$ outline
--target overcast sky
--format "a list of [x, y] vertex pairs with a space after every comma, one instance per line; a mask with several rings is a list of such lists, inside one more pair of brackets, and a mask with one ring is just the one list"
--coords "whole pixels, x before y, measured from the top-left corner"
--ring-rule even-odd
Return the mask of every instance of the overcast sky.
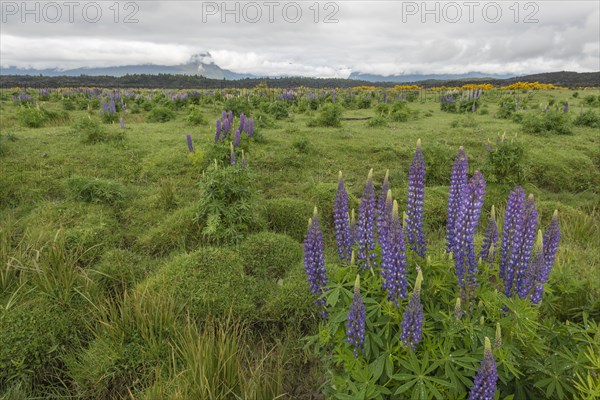
[[209, 52], [211, 57], [205, 60], [236, 72], [266, 75], [296, 75], [326, 77], [346, 77], [353, 71], [386, 75], [407, 73], [462, 73], [470, 71], [522, 74], [563, 70], [584, 72], [600, 70], [600, 1], [458, 1], [454, 2], [366, 1], [258, 1], [254, 2], [146, 1], [121, 2], [107, 1], [84, 1], [28, 2], [25, 9], [22, 2], [1, 0], [0, 60], [3, 67], [63, 68], [144, 64], [174, 65], [187, 62], [193, 54]]

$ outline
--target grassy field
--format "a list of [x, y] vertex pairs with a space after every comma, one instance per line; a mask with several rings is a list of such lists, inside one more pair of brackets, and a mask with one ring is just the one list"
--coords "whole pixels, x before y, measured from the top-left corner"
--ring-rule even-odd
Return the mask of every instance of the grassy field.
[[[542, 375], [506, 382], [498, 398], [598, 398], [600, 388], [599, 331], [600, 313], [600, 91], [594, 90], [485, 91], [474, 112], [443, 112], [438, 91], [420, 91], [414, 101], [382, 100], [382, 92], [348, 92], [317, 92], [315, 101], [306, 92], [292, 100], [276, 100], [258, 90], [235, 94], [207, 93], [177, 101], [169, 93], [140, 91], [123, 96], [117, 116], [101, 117], [101, 100], [114, 93], [109, 89], [90, 97], [85, 91], [30, 91], [34, 99], [14, 100], [23, 90], [3, 90], [0, 100], [0, 397], [8, 399], [45, 398], [117, 399], [202, 398], [266, 399], [277, 398], [317, 399], [336, 396], [339, 376], [361, 381], [327, 354], [327, 348], [313, 345], [324, 326], [305, 279], [302, 244], [314, 205], [318, 207], [325, 244], [328, 272], [339, 270], [332, 215], [339, 170], [343, 171], [351, 206], [357, 210], [369, 170], [373, 169], [377, 194], [387, 169], [393, 194], [403, 211], [406, 207], [407, 176], [417, 140], [421, 138], [426, 166], [425, 230], [433, 265], [443, 258], [448, 190], [453, 160], [459, 146], [465, 146], [471, 171], [481, 170], [488, 184], [482, 216], [494, 205], [502, 216], [510, 192], [516, 184], [535, 196], [541, 227], [547, 226], [555, 209], [559, 210], [562, 239], [541, 305], [531, 307], [540, 326], [585, 330], [572, 355], [576, 361], [543, 366], [519, 365], [523, 374], [534, 369]], [[241, 139], [248, 165], [245, 170], [229, 166], [229, 142], [214, 144], [215, 121], [225, 109], [255, 117], [255, 137]], [[395, 398], [461, 398], [460, 392], [406, 393]], [[189, 153], [185, 134], [190, 132], [196, 152]], [[485, 226], [483, 216], [475, 241], [481, 243]], [[434, 282], [425, 281], [424, 288], [435, 291]], [[552, 360], [548, 337], [545, 359]], [[516, 389], [518, 382], [531, 388]], [[468, 367], [465, 376], [475, 375]]]

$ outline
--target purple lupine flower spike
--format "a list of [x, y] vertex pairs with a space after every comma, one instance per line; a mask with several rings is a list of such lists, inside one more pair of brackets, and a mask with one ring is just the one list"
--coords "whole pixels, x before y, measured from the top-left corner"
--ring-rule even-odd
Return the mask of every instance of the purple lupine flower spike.
[[241, 141], [241, 132], [239, 127], [238, 129], [236, 129], [234, 136], [234, 140], [233, 144], [234, 148], [239, 146], [239, 145]]
[[492, 205], [490, 217], [484, 236], [482, 247], [480, 253], [480, 258], [487, 263], [491, 267], [495, 260], [496, 253], [497, 249], [498, 235], [498, 230], [495, 215], [495, 207]]
[[546, 266], [547, 269], [550, 270], [555, 260], [557, 251], [561, 236], [558, 217], [558, 210], [555, 210], [553, 214], [552, 219], [549, 225], [546, 229], [544, 233], [544, 251]]
[[253, 137], [254, 133], [254, 118], [252, 117], [251, 116], [249, 122], [248, 135], [250, 138]]
[[543, 235], [543, 245], [541, 251], [543, 255], [543, 266], [539, 267], [537, 271], [533, 292], [531, 296], [531, 300], [534, 304], [538, 304], [541, 301], [544, 290], [544, 285], [547, 281], [553, 265], [554, 263], [560, 239], [560, 230], [558, 222], [558, 211], [555, 210], [550, 224], [546, 229]]
[[[543, 240], [543, 234], [541, 230], [538, 230], [537, 238], [535, 243], [533, 260], [524, 274], [526, 275], [522, 280], [519, 289], [519, 297], [524, 298], [529, 297], [535, 305], [541, 300], [541, 291], [539, 291], [539, 296], [535, 296], [536, 301], [533, 301], [538, 283], [541, 279], [545, 278], [544, 283], [547, 279], [547, 276], [542, 276], [545, 271], [545, 260]], [[543, 292], [543, 286], [541, 283], [539, 286]]]
[[381, 214], [377, 215], [378, 241], [382, 250], [382, 254], [385, 252], [389, 245], [389, 232], [390, 228], [393, 209], [393, 200], [392, 193], [390, 189], [388, 189], [385, 198], [382, 209]]
[[415, 286], [408, 305], [405, 310], [402, 323], [402, 333], [400, 338], [405, 346], [409, 345], [414, 352], [416, 345], [422, 340], [423, 314], [423, 308], [420, 299], [420, 294], [423, 277], [422, 272], [419, 270], [416, 281]]
[[469, 400], [493, 400], [495, 396], [496, 386], [498, 378], [496, 363], [494, 359], [491, 347], [491, 343], [488, 337], [485, 337], [484, 358], [478, 371], [474, 379], [474, 383], [469, 393]]
[[186, 136], [187, 144], [189, 152], [192, 153], [195, 151], [193, 144], [191, 135], [188, 133]]
[[521, 298], [525, 298], [529, 291], [531, 276], [532, 255], [536, 239], [537, 227], [537, 219], [538, 215], [535, 204], [533, 194], [530, 194], [525, 203], [525, 216], [523, 228], [515, 236], [515, 245], [519, 248], [519, 252], [514, 252], [511, 255], [511, 262], [515, 269], [515, 283], [517, 292]]
[[358, 357], [359, 352], [363, 353], [363, 346], [365, 338], [366, 324], [366, 310], [360, 291], [360, 275], [357, 274], [354, 287], [354, 296], [349, 311], [346, 322], [346, 328], [347, 342], [353, 346], [353, 352], [355, 357]]
[[232, 143], [230, 143], [230, 165], [235, 166], [237, 162], [235, 151], [234, 147]]
[[461, 146], [458, 151], [458, 155], [454, 162], [451, 177], [449, 192], [447, 214], [446, 248], [447, 253], [452, 252], [454, 249], [453, 239], [455, 238], [455, 227], [458, 210], [460, 203], [460, 197], [463, 189], [467, 183], [468, 161], [466, 153], [463, 147]]
[[336, 236], [336, 241], [338, 248], [338, 252], [341, 262], [349, 263], [352, 251], [352, 244], [350, 228], [350, 222], [348, 216], [348, 197], [341, 170], [338, 179], [338, 186], [335, 197], [334, 204], [334, 225]]
[[475, 171], [474, 175], [463, 189], [461, 196], [461, 201], [456, 222], [456, 237], [452, 240], [455, 244], [454, 252], [455, 266], [455, 271], [459, 284], [463, 289], [467, 289], [468, 284], [476, 285], [476, 280], [475, 276], [479, 272], [477, 268], [475, 250], [474, 237], [477, 227], [485, 193], [485, 187], [486, 183], [482, 175], [479, 171]]
[[423, 230], [423, 214], [424, 194], [425, 172], [425, 166], [422, 151], [420, 138], [417, 142], [415, 154], [409, 171], [408, 186], [408, 192], [407, 213], [408, 217], [406, 231], [407, 229], [407, 240], [413, 250], [421, 257], [425, 257], [426, 251], [425, 238]]
[[[387, 238], [385, 241], [385, 245], [382, 249], [382, 257], [381, 274], [383, 279], [382, 283], [382, 287], [387, 293], [389, 301], [393, 301], [399, 308], [399, 298], [407, 298], [407, 285], [406, 252], [404, 240], [404, 235], [401, 222], [399, 217], [398, 204], [394, 199], [393, 203], [390, 222], [386, 232]], [[391, 189], [389, 192], [391, 199]]]
[[525, 193], [521, 187], [517, 185], [509, 195], [504, 217], [500, 259], [499, 277], [504, 280], [505, 294], [508, 298], [512, 296], [513, 286], [515, 271], [514, 267], [510, 261], [512, 253], [518, 251], [518, 248], [515, 248], [515, 236], [519, 230], [523, 229]]
[[325, 265], [322, 234], [317, 215], [317, 208], [315, 207], [312, 218], [309, 219], [307, 235], [304, 242], [304, 266], [310, 290], [312, 294], [318, 296], [314, 303], [323, 308], [322, 316], [326, 318], [326, 312], [324, 308], [327, 300], [321, 296], [325, 293], [327, 280]]
[[221, 124], [221, 120], [217, 119], [216, 122], [216, 130], [214, 142], [217, 143], [220, 138], [220, 136], [222, 128]]
[[375, 264], [374, 260], [376, 256], [375, 251], [375, 234], [376, 200], [372, 178], [373, 170], [371, 169], [368, 175], [367, 182], [362, 196], [359, 210], [357, 230], [358, 257], [362, 262], [365, 269], [369, 268]]

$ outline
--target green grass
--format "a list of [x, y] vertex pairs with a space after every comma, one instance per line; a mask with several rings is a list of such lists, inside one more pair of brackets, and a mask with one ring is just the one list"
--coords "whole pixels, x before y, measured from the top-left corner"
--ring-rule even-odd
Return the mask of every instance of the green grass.
[[[442, 112], [435, 92], [428, 92], [425, 101], [408, 102], [409, 118], [385, 118], [377, 122], [343, 119], [377, 117], [375, 100], [369, 108], [343, 109], [339, 126], [318, 110], [289, 107], [287, 118], [281, 108], [229, 101], [235, 107], [250, 107], [257, 120], [257, 139], [244, 145], [255, 188], [249, 202], [236, 210], [235, 224], [217, 225], [209, 215], [220, 215], [220, 221], [227, 221], [229, 209], [206, 201], [206, 191], [222, 182], [240, 182], [206, 168], [212, 161], [189, 158], [185, 136], [189, 131], [199, 152], [213, 153], [214, 121], [225, 107], [221, 101], [203, 100], [193, 108], [167, 109], [163, 99], [124, 117], [127, 125], [93, 123], [87, 110], [64, 111], [57, 94], [40, 105], [51, 113], [41, 126], [32, 127], [19, 107], [11, 101], [12, 91], [2, 93], [0, 105], [0, 323], [6, 325], [8, 349], [0, 359], [0, 366], [31, 358], [31, 366], [12, 367], [7, 376], [0, 373], [0, 396], [99, 398], [318, 398], [324, 383], [322, 364], [308, 357], [298, 338], [316, 333], [319, 319], [303, 276], [301, 244], [313, 206], [318, 205], [327, 245], [327, 262], [337, 262], [331, 214], [339, 170], [343, 171], [351, 207], [357, 209], [368, 171], [373, 167], [376, 192], [389, 168], [390, 184], [401, 209], [405, 209], [407, 175], [416, 142], [420, 137], [427, 165], [425, 226], [431, 248], [443, 247], [447, 189], [453, 157], [461, 144], [467, 150], [471, 172], [479, 168], [489, 175], [485, 209], [494, 204], [501, 213], [513, 184], [519, 184], [536, 197], [542, 225], [546, 226], [554, 209], [559, 209], [563, 237], [540, 313], [575, 322], [586, 316], [600, 322], [600, 201], [600, 137], [596, 128], [574, 123], [569, 135], [529, 132], [512, 119], [497, 119], [499, 97], [483, 96], [478, 113], [463, 115]], [[570, 119], [575, 120], [581, 106], [585, 112], [598, 113], [598, 107], [571, 97], [572, 90], [534, 92], [527, 102], [542, 110], [553, 97], [570, 102]], [[517, 172], [504, 172], [506, 152], [490, 159], [486, 146], [505, 133], [508, 142], [522, 149]], [[46, 319], [30, 320], [52, 303], [49, 330], [20, 350], [13, 323], [32, 336]]]

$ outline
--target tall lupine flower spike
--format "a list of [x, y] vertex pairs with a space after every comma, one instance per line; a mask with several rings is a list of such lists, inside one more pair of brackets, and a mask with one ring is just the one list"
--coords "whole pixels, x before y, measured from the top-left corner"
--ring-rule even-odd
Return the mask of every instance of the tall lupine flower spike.
[[413, 351], [422, 338], [423, 316], [423, 308], [420, 299], [420, 294], [423, 277], [422, 272], [419, 270], [413, 292], [409, 303], [404, 312], [402, 324], [402, 333], [400, 338], [405, 346], [409, 345]]
[[455, 227], [458, 210], [460, 203], [462, 190], [467, 183], [468, 161], [466, 153], [462, 146], [458, 149], [458, 154], [454, 162], [451, 177], [448, 200], [447, 217], [446, 244], [446, 252], [448, 253], [454, 250]]
[[498, 230], [495, 215], [495, 208], [492, 204], [491, 210], [490, 217], [484, 236], [482, 247], [480, 253], [480, 257], [482, 260], [487, 262], [490, 267], [494, 264], [497, 249], [498, 235]]
[[496, 365], [492, 352], [491, 343], [488, 337], [485, 337], [485, 341], [484, 358], [478, 371], [474, 379], [474, 383], [469, 394], [469, 400], [493, 400], [494, 398], [498, 377]]
[[413, 250], [421, 257], [425, 257], [426, 251], [425, 238], [423, 230], [423, 215], [424, 195], [425, 167], [420, 138], [417, 142], [415, 154], [409, 171], [408, 184], [408, 192], [407, 213], [408, 217], [406, 230], [407, 232], [407, 240]]
[[[544, 285], [547, 281], [551, 270], [554, 263], [560, 239], [560, 230], [558, 222], [558, 211], [555, 210], [550, 224], [545, 231], [542, 239], [539, 238], [540, 233], [538, 233], [538, 246], [536, 249], [536, 255], [533, 262], [534, 277], [533, 288], [533, 292], [530, 297], [531, 301], [535, 304], [537, 304], [541, 301], [544, 290]], [[540, 239], [542, 243], [540, 250], [539, 246]], [[540, 254], [543, 260], [539, 260]]]
[[310, 290], [312, 294], [318, 296], [314, 303], [323, 308], [322, 315], [324, 319], [327, 315], [325, 309], [326, 299], [322, 296], [326, 289], [327, 279], [325, 267], [325, 260], [324, 255], [322, 234], [317, 215], [317, 209], [315, 206], [313, 214], [313, 218], [309, 219], [307, 235], [304, 242], [304, 266]]
[[524, 212], [525, 192], [519, 185], [513, 189], [509, 195], [507, 204], [504, 215], [503, 230], [501, 246], [499, 277], [504, 280], [505, 286], [505, 294], [508, 298], [512, 296], [513, 281], [515, 273], [514, 267], [510, 262], [510, 257], [513, 252], [519, 249], [514, 247], [515, 243], [515, 236], [518, 230], [522, 230], [524, 217]]
[[358, 258], [362, 261], [364, 269], [367, 269], [374, 265], [374, 259], [376, 258], [375, 249], [375, 224], [376, 200], [372, 178], [373, 170], [371, 169], [368, 175], [359, 210], [357, 230]]
[[[383, 279], [382, 284], [383, 289], [387, 291], [388, 300], [394, 302], [399, 308], [399, 298], [407, 298], [407, 281], [406, 276], [407, 272], [406, 265], [406, 253], [403, 229], [399, 218], [398, 203], [394, 199], [389, 225], [385, 234], [388, 236], [384, 242], [386, 244], [382, 249], [382, 257], [381, 274]], [[391, 191], [389, 191], [390, 195], [391, 200]]]
[[455, 265], [455, 271], [461, 288], [466, 289], [471, 285], [476, 285], [476, 280], [475, 275], [479, 272], [477, 268], [475, 250], [474, 237], [477, 227], [485, 193], [485, 187], [486, 183], [482, 175], [479, 171], [475, 171], [474, 175], [463, 189], [461, 196], [461, 201], [456, 222], [456, 237], [452, 240], [455, 245], [454, 251]]
[[382, 221], [387, 218], [392, 214], [386, 214], [385, 209], [388, 192], [390, 188], [389, 181], [389, 170], [386, 171], [380, 193], [377, 203], [377, 232], [380, 237], [381, 235], [380, 231], [381, 227], [381, 224], [386, 222]]
[[234, 136], [234, 140], [233, 145], [234, 147], [238, 147], [241, 141], [241, 132], [239, 127], [238, 129], [236, 129]]
[[524, 215], [522, 228], [517, 231], [514, 237], [514, 243], [513, 248], [519, 250], [512, 252], [509, 262], [515, 271], [513, 286], [513, 290], [517, 292], [521, 297], [525, 296], [530, 283], [531, 276], [530, 271], [531, 266], [533, 249], [536, 241], [537, 223], [538, 214], [536, 208], [534, 200], [534, 196], [530, 194], [525, 203], [524, 208]]
[[186, 136], [187, 144], [189, 152], [192, 153], [195, 151], [193, 144], [192, 138], [190, 134], [188, 133]]
[[214, 141], [216, 144], [220, 138], [222, 128], [221, 124], [222, 124], [220, 119], [217, 119], [216, 122], [216, 131]]
[[338, 179], [338, 186], [335, 197], [334, 204], [334, 225], [336, 236], [336, 241], [338, 248], [338, 253], [341, 261], [348, 263], [352, 252], [352, 244], [350, 228], [350, 222], [348, 216], [348, 197], [341, 170]]
[[354, 287], [354, 296], [349, 311], [346, 322], [346, 328], [347, 342], [353, 345], [353, 352], [355, 357], [358, 357], [359, 351], [362, 353], [365, 336], [366, 326], [366, 310], [360, 291], [360, 275], [357, 274]]
[[230, 165], [235, 166], [237, 162], [235, 151], [233, 144], [234, 143], [230, 143]]
[[254, 118], [252, 117], [251, 116], [248, 125], [248, 130], [247, 132], [249, 137], [252, 138], [254, 134]]

